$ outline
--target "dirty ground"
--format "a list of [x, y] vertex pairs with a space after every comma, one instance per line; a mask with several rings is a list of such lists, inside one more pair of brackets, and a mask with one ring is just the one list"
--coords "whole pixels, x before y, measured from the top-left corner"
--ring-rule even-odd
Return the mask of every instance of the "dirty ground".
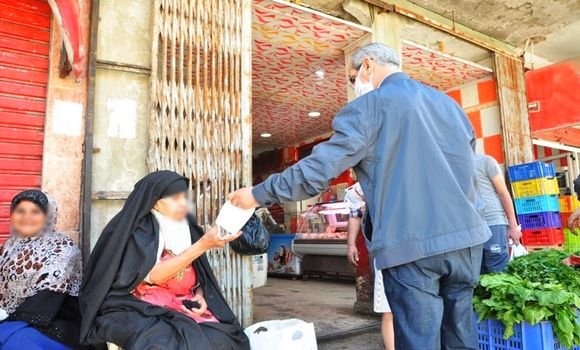
[[319, 343], [319, 350], [377, 350], [382, 349], [378, 317], [355, 314], [352, 309], [355, 301], [355, 288], [353, 283], [344, 281], [311, 279], [306, 281], [269, 277], [267, 286], [259, 288], [254, 291], [254, 322], [260, 322], [266, 320], [278, 319], [297, 318], [314, 323]]

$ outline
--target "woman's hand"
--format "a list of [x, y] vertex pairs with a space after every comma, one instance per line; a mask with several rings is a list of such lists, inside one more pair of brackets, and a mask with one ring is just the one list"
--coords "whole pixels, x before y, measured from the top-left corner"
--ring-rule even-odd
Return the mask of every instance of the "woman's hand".
[[232, 241], [238, 238], [242, 233], [241, 231], [235, 234], [231, 235], [226, 233], [220, 236], [220, 230], [217, 225], [214, 225], [201, 237], [200, 242], [202, 242], [207, 249], [224, 247], [227, 243]]
[[195, 308], [189, 309], [184, 306], [181, 307], [183, 311], [191, 316], [201, 316], [207, 313], [208, 309], [208, 307], [202, 292], [200, 288], [196, 291], [196, 293], [191, 300], [192, 301], [197, 302], [201, 305], [200, 306], [199, 308]]

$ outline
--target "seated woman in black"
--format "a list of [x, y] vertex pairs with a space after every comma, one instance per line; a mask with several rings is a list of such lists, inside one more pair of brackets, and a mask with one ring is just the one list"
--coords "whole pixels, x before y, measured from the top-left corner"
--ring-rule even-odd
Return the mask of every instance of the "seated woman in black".
[[81, 261], [80, 251], [69, 237], [55, 231], [57, 209], [55, 202], [44, 193], [37, 190], [27, 190], [13, 197], [10, 208], [10, 237], [0, 248], [0, 350], [62, 350], [79, 348], [80, 315], [77, 297], [80, 285]]
[[138, 182], [121, 210], [105, 227], [89, 260], [80, 294], [80, 304], [83, 317], [81, 333], [84, 342], [95, 345], [109, 342], [128, 350], [162, 349], [175, 350], [249, 350], [249, 342], [236, 318], [223, 296], [204, 252], [212, 248], [219, 247], [236, 238], [220, 239], [215, 226], [204, 234], [188, 211], [187, 199], [188, 179], [170, 171], [159, 171], [148, 175]]

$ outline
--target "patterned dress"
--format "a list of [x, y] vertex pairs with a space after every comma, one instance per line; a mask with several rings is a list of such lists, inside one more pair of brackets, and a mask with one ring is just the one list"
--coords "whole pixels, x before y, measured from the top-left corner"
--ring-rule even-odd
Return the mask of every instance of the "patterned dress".
[[[171, 309], [184, 313], [199, 323], [204, 322], [220, 322], [209, 309], [203, 314], [198, 316], [183, 312], [182, 305], [183, 300], [191, 300], [194, 296], [194, 291], [198, 285], [196, 272], [194, 268], [190, 265], [175, 276], [160, 284], [151, 284], [144, 281], [132, 292], [134, 296], [143, 301], [159, 306]], [[172, 257], [171, 253], [164, 249], [160, 260], [163, 261]]]

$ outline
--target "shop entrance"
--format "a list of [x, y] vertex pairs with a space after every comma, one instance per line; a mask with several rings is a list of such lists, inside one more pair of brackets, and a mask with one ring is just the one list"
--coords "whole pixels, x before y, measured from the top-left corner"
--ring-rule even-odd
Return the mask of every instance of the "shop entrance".
[[[346, 56], [358, 47], [371, 41], [372, 29], [283, 1], [255, 0], [253, 11], [253, 86], [252, 90], [253, 142], [253, 183], [259, 183], [273, 173], [281, 171], [309, 155], [315, 145], [331, 136], [331, 122], [335, 115], [354, 95], [347, 78]], [[317, 197], [300, 202], [274, 206], [260, 213], [272, 234], [271, 246], [267, 259], [268, 278], [264, 286], [254, 290], [254, 321], [290, 318], [299, 318], [314, 323], [319, 337], [327, 340], [342, 334], [372, 330], [378, 335], [379, 318], [372, 314], [372, 301], [366, 306], [367, 315], [353, 311], [358, 291], [367, 288], [372, 292], [372, 283], [361, 285], [360, 272], [348, 264], [346, 256], [346, 225], [348, 210], [343, 203], [345, 189], [356, 182], [353, 172], [348, 170], [332, 181], [327, 190]], [[489, 52], [419, 23], [408, 23], [403, 30], [403, 46], [402, 55], [404, 71], [413, 78], [447, 93], [466, 109], [476, 131], [478, 149], [492, 155], [503, 163], [499, 110]], [[357, 311], [364, 311], [365, 307], [357, 307]], [[365, 270], [370, 274], [370, 263]]]

